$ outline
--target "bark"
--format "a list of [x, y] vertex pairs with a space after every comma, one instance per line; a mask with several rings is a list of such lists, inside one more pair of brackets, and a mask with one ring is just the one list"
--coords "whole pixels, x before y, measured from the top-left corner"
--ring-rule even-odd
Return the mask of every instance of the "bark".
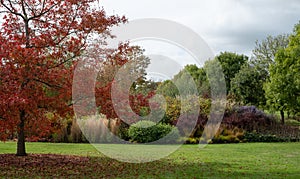
[[25, 112], [26, 111], [22, 110], [20, 112], [20, 122], [18, 126], [18, 138], [17, 147], [17, 151], [16, 155], [19, 156], [26, 156], [27, 154], [26, 155], [25, 140], [25, 135], [24, 131], [25, 119]]
[[281, 123], [284, 124], [285, 122], [284, 115], [284, 111], [282, 110], [280, 110], [281, 119]]

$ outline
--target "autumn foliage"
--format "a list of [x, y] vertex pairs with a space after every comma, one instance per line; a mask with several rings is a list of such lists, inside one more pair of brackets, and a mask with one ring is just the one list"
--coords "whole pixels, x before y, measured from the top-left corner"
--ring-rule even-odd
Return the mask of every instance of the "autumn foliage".
[[18, 134], [18, 146], [17, 155], [26, 155], [24, 143], [26, 124], [31, 123], [33, 129], [35, 125], [43, 126], [45, 120], [49, 120], [45, 114], [51, 112], [58, 117], [62, 117], [72, 113], [71, 91], [73, 70], [82, 53], [89, 44], [89, 37], [93, 34], [104, 41], [105, 37], [110, 37], [109, 28], [113, 26], [126, 21], [125, 17], [111, 16], [107, 16], [104, 10], [90, 4], [97, 2], [92, 0], [68, 0], [64, 1], [56, 0], [0, 0], [0, 10], [3, 20], [1, 24], [0, 37], [0, 105], [0, 133], [3, 140], [7, 137], [15, 130]]

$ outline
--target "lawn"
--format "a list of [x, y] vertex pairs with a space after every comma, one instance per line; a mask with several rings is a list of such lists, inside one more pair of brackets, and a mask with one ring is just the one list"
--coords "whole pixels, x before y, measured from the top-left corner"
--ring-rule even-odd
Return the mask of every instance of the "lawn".
[[260, 143], [226, 144], [221, 145], [217, 144], [209, 145], [201, 150], [198, 145], [184, 145], [174, 153], [167, 157], [157, 161], [146, 163], [125, 163], [106, 157], [98, 152], [92, 145], [86, 144], [67, 144], [45, 143], [27, 143], [27, 152], [30, 153], [28, 157], [16, 157], [12, 155], [15, 151], [16, 143], [10, 142], [5, 143], [0, 143], [0, 178], [51, 178], [55, 177], [60, 178], [296, 178], [300, 178], [300, 143]]

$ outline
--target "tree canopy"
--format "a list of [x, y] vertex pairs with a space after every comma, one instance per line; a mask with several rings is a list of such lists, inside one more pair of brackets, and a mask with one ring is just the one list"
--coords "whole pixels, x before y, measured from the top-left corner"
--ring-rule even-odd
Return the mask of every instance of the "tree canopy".
[[284, 111], [295, 113], [299, 113], [300, 107], [299, 109], [300, 103], [300, 82], [299, 78], [300, 70], [300, 24], [296, 24], [294, 29], [294, 33], [290, 35], [289, 42], [288, 46], [284, 49], [279, 50], [275, 57], [275, 63], [270, 66], [270, 79], [265, 85], [267, 104], [273, 109], [281, 111], [281, 115], [282, 123], [284, 123]]
[[237, 102], [241, 102], [244, 105], [248, 105], [263, 106], [265, 102], [265, 96], [263, 88], [264, 81], [265, 82], [263, 77], [255, 67], [247, 63], [243, 65], [240, 71], [235, 76], [231, 81], [231, 87], [230, 94], [233, 94]]
[[7, 130], [16, 130], [18, 134], [17, 155], [22, 156], [26, 155], [25, 144], [25, 127], [28, 122], [37, 120], [41, 121], [48, 120], [46, 113], [51, 111], [54, 115], [62, 117], [72, 113], [71, 93], [73, 69], [76, 64], [76, 62], [89, 43], [89, 38], [92, 34], [96, 34], [103, 43], [106, 37], [111, 37], [109, 29], [113, 26], [127, 21], [124, 17], [114, 16], [107, 16], [102, 8], [94, 8], [90, 6], [93, 0], [64, 1], [58, 0], [27, 1], [19, 0], [0, 0], [0, 11], [3, 16], [3, 21], [1, 21], [0, 38], [0, 96], [1, 100], [0, 107], [0, 133], [4, 140]]
[[235, 53], [229, 52], [222, 52], [221, 54], [215, 57], [215, 60], [218, 60], [220, 63], [222, 67], [225, 79], [226, 84], [227, 94], [228, 94], [231, 88], [231, 81], [240, 70], [243, 65], [247, 62], [248, 58], [248, 57], [244, 55], [240, 55]]

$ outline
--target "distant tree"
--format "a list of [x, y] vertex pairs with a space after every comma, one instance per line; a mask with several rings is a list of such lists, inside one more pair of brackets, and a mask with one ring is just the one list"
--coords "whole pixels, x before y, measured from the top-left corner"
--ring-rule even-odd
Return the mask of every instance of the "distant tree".
[[166, 80], [162, 82], [161, 82], [158, 86], [156, 93], [159, 94], [166, 96], [172, 97], [174, 98], [179, 95], [179, 92], [177, 88], [173, 82], [171, 81], [173, 80]]
[[202, 67], [198, 67], [198, 66], [194, 64], [192, 65], [186, 65], [184, 69], [178, 74], [174, 76], [174, 80], [181, 78], [182, 74], [185, 72], [190, 75], [193, 79], [193, 81], [195, 84], [197, 88], [198, 92], [198, 94], [204, 97], [208, 97], [210, 96], [210, 92], [209, 81], [208, 81], [206, 72], [204, 68]]
[[267, 104], [272, 108], [276, 110], [280, 111], [282, 124], [285, 121], [284, 114], [285, 111], [296, 113], [299, 113], [300, 109], [300, 74], [300, 24], [295, 25], [293, 35], [292, 33], [290, 37], [288, 46], [284, 49], [280, 49], [277, 53], [275, 57], [275, 62], [270, 67], [270, 79], [265, 85]]
[[275, 36], [267, 36], [267, 38], [261, 41], [262, 42], [256, 41], [254, 50], [252, 51], [253, 55], [253, 60], [252, 58], [251, 62], [255, 67], [256, 69], [265, 80], [269, 78], [269, 66], [274, 63], [275, 57], [278, 50], [286, 48], [289, 42], [289, 35], [286, 34]]
[[224, 69], [220, 62], [215, 58], [214, 60], [210, 60], [206, 61], [204, 67], [203, 67], [207, 76], [207, 80], [209, 87], [209, 97], [213, 96], [216, 97], [224, 98], [224, 95], [227, 95], [226, 92], [227, 89], [225, 75], [224, 73]]
[[247, 63], [243, 65], [240, 71], [235, 76], [231, 81], [231, 87], [230, 94], [234, 95], [235, 99], [239, 102], [240, 102], [244, 105], [250, 105], [261, 106], [265, 105], [265, 94], [263, 89], [263, 85], [265, 81], [264, 78], [255, 67]]
[[279, 35], [277, 36], [269, 36], [265, 39], [260, 42], [256, 40], [256, 44], [251, 61], [242, 66], [241, 70], [234, 77], [231, 82], [231, 88], [230, 93], [233, 94], [236, 100], [246, 105], [252, 105], [264, 107], [266, 103], [265, 92], [263, 88], [263, 84], [269, 79], [269, 66], [274, 63], [274, 59], [277, 52], [281, 49], [285, 48], [288, 44], [288, 35]]
[[235, 53], [229, 52], [222, 52], [220, 55], [216, 56], [214, 60], [218, 60], [220, 63], [222, 67], [225, 79], [226, 84], [227, 94], [228, 94], [231, 88], [231, 81], [240, 70], [243, 65], [248, 61], [248, 57], [244, 55], [240, 55]]
[[[195, 94], [195, 92], [200, 95], [203, 96], [209, 96], [209, 86], [205, 70], [202, 68], [196, 67], [198, 66], [194, 64], [192, 65], [187, 65], [177, 74], [176, 74], [172, 80], [167, 80], [159, 84], [157, 91], [158, 92], [166, 96], [175, 97], [180, 94], [182, 95], [186, 95]], [[179, 87], [181, 90], [180, 92], [178, 89]], [[195, 89], [193, 88], [196, 87]]]

